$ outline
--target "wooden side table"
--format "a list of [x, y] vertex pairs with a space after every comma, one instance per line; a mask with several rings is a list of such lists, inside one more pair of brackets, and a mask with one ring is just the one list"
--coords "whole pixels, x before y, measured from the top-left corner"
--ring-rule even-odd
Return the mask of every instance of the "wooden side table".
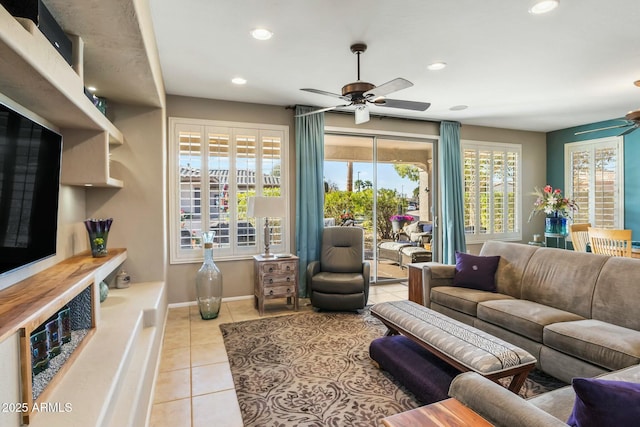
[[254, 305], [258, 310], [260, 315], [264, 315], [264, 299], [287, 298], [287, 304], [291, 304], [291, 299], [293, 298], [294, 311], [298, 311], [298, 285], [299, 257], [291, 255], [285, 258], [280, 258], [272, 257], [266, 258], [261, 255], [254, 255]]
[[443, 426], [452, 427], [467, 427], [471, 426], [480, 427], [489, 427], [493, 425], [456, 399], [452, 398], [398, 414], [382, 419], [382, 424], [386, 427], [439, 427]]
[[408, 268], [408, 299], [421, 305], [424, 305], [424, 300], [422, 282], [422, 276], [423, 266], [427, 264], [424, 262], [420, 263], [411, 263], [407, 264]]

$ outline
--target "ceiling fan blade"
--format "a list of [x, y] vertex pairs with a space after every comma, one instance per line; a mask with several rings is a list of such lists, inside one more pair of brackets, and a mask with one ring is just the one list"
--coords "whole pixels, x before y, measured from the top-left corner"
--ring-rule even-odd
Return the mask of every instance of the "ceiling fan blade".
[[353, 104], [344, 104], [346, 105], [341, 105], [323, 108], [304, 113], [293, 116], [296, 117], [301, 117], [320, 113], [336, 109], [337, 108], [347, 107]]
[[605, 127], [594, 129], [587, 130], [576, 132], [574, 134], [575, 136], [590, 133], [606, 130], [620, 128], [631, 126], [633, 124], [631, 121], [630, 123], [626, 123], [624, 124]]
[[351, 101], [351, 97], [349, 96], [345, 96], [338, 94], [311, 88], [303, 88], [299, 90], [301, 90], [313, 93], [329, 96], [339, 98], [347, 101]]
[[367, 98], [375, 98], [383, 96], [413, 86], [413, 83], [403, 78], [397, 78], [392, 80], [374, 88], [363, 93], [362, 95]]
[[405, 100], [400, 100], [384, 98], [379, 100], [373, 101], [373, 105], [392, 108], [397, 108], [418, 111], [424, 111], [430, 107], [431, 103], [409, 101]]
[[626, 130], [618, 136], [623, 136], [628, 134], [634, 131], [640, 127], [640, 123], [636, 123], [635, 125]]

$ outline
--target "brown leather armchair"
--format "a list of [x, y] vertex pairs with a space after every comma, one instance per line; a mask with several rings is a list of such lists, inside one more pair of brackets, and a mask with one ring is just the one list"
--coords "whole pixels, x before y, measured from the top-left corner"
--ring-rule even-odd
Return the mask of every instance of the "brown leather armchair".
[[370, 264], [364, 260], [364, 239], [363, 230], [358, 227], [328, 227], [323, 230], [321, 252], [319, 261], [313, 261], [308, 265], [306, 273], [306, 281], [310, 294], [311, 303], [313, 307], [326, 310], [352, 311], [364, 308], [368, 299], [370, 275]]

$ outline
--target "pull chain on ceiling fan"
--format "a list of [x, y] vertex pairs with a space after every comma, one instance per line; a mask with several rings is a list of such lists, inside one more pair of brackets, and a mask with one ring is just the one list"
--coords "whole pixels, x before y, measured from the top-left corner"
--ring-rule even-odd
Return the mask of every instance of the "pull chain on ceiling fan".
[[307, 113], [296, 115], [296, 117], [300, 117], [332, 110], [345, 107], [355, 106], [355, 121], [357, 125], [369, 121], [369, 116], [368, 103], [382, 107], [404, 109], [416, 111], [425, 111], [430, 105], [430, 103], [391, 99], [385, 98], [388, 94], [413, 86], [413, 83], [403, 78], [397, 78], [378, 86], [360, 80], [360, 55], [366, 51], [367, 47], [365, 44], [359, 43], [351, 46], [351, 51], [357, 55], [357, 81], [347, 84], [342, 87], [342, 95], [317, 89], [307, 88], [300, 89], [309, 92], [333, 97], [341, 99], [350, 103], [330, 107], [317, 109]]

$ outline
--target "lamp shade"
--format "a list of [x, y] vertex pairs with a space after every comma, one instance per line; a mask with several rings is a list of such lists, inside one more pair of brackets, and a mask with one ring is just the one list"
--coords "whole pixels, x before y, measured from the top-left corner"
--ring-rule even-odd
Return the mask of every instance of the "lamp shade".
[[268, 197], [256, 196], [248, 198], [248, 208], [247, 213], [248, 217], [255, 218], [284, 217], [286, 205], [283, 197]]

